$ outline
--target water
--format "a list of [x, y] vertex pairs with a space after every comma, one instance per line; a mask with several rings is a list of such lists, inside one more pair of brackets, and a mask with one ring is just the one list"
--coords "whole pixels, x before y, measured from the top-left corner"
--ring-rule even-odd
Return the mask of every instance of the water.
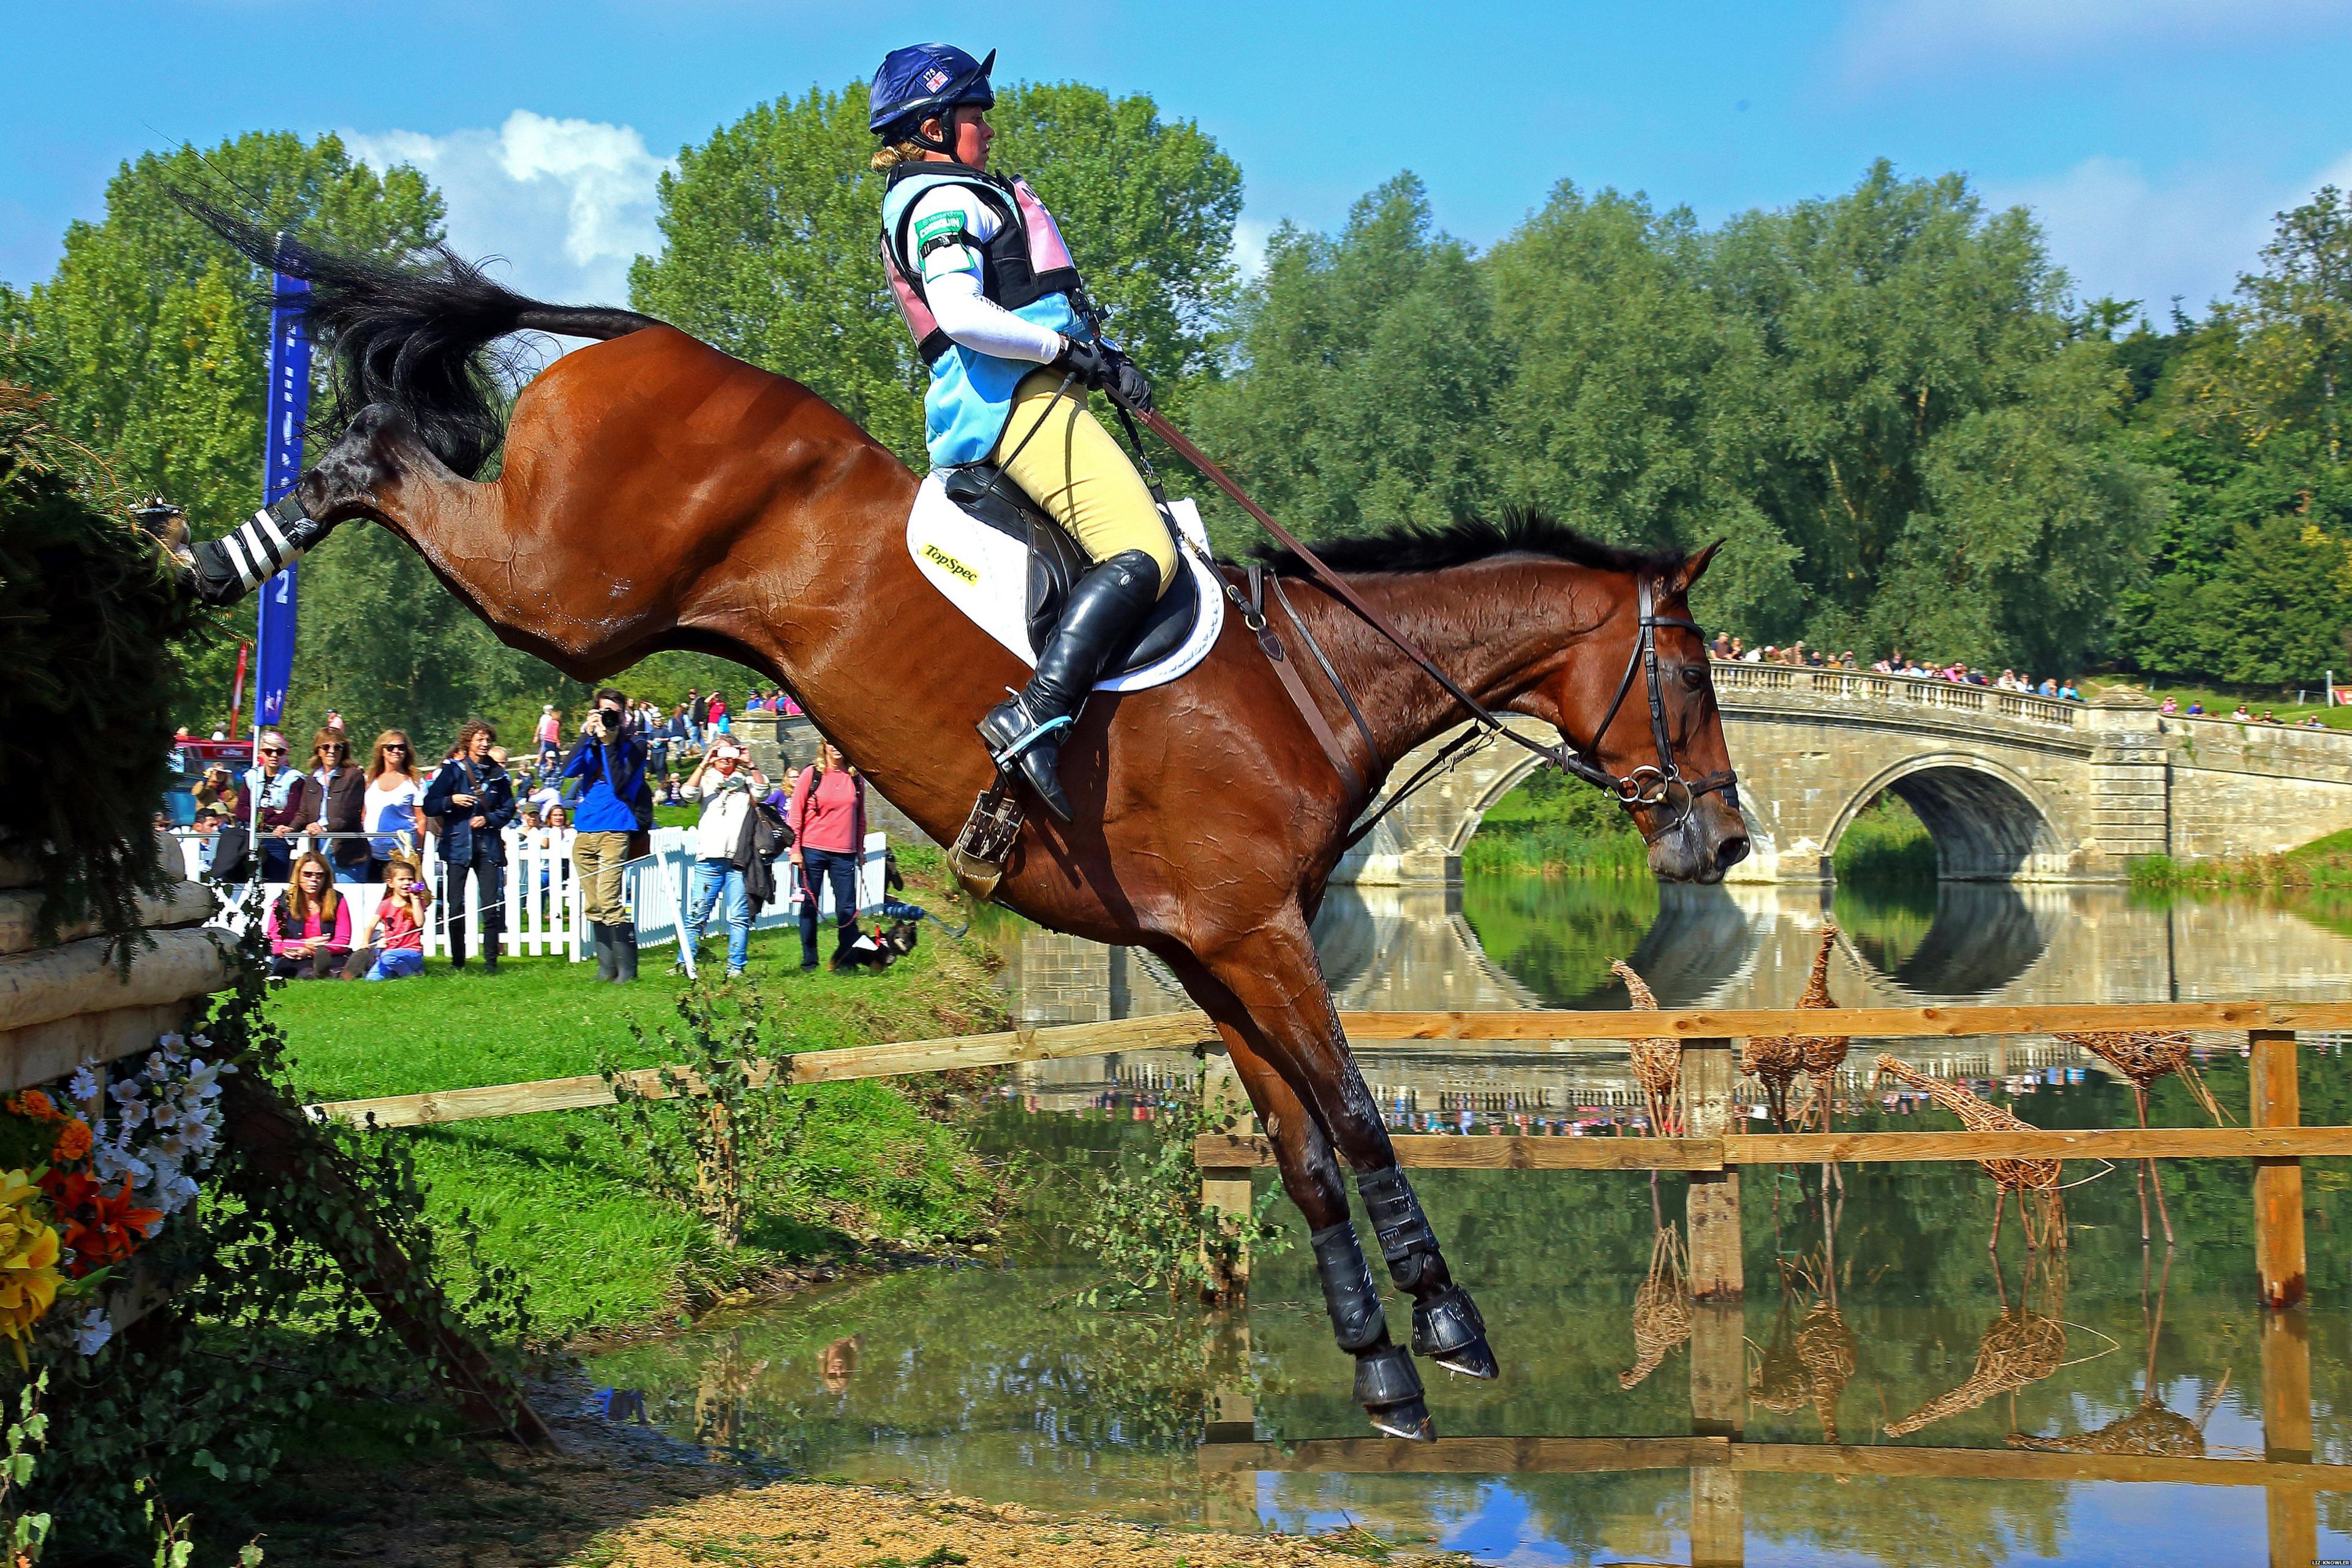
[[[1095, 1168], [1171, 1133], [1159, 1092], [1190, 1059], [1142, 1057], [1025, 1068], [975, 1129], [992, 1148], [1026, 1152], [1038, 1172], [1009, 1267], [909, 1272], [841, 1287], [599, 1360], [599, 1381], [642, 1393], [647, 1418], [685, 1437], [775, 1458], [805, 1473], [918, 1482], [992, 1500], [1232, 1528], [1366, 1528], [1497, 1563], [2239, 1563], [2352, 1557], [2352, 1505], [2297, 1468], [2264, 1462], [2265, 1443], [2296, 1448], [2297, 1373], [2308, 1381], [2312, 1458], [2352, 1465], [2352, 1272], [2327, 1224], [2345, 1171], [2309, 1168], [2313, 1306], [2279, 1322], [2252, 1308], [2249, 1171], [2231, 1162], [2168, 1168], [2176, 1249], [2143, 1252], [2131, 1171], [2114, 1171], [2068, 1194], [2074, 1245], [2056, 1268], [2026, 1262], [2011, 1219], [1998, 1268], [1985, 1252], [1989, 1189], [1972, 1166], [1851, 1167], [1825, 1203], [1819, 1171], [1747, 1173], [1742, 1198], [1748, 1300], [1677, 1325], [1644, 1289], [1682, 1204], [1681, 1181], [1615, 1174], [1422, 1172], [1415, 1179], [1457, 1272], [1475, 1288], [1504, 1368], [1498, 1383], [1471, 1384], [1424, 1367], [1444, 1443], [1425, 1449], [1372, 1438], [1348, 1397], [1349, 1362], [1331, 1345], [1303, 1247], [1260, 1260], [1246, 1312], [1085, 1310], [1068, 1300], [1097, 1276], [1064, 1242]], [[1620, 1005], [1605, 962], [1630, 952], [1669, 1005], [1785, 1005], [1800, 988], [1822, 914], [1818, 899], [1508, 880], [1439, 897], [1336, 895], [1318, 931], [1345, 1006]], [[2298, 915], [2246, 904], [2141, 906], [2111, 890], [1948, 889], [1933, 900], [1838, 902], [1840, 1001], [2337, 997], [2352, 990], [2352, 938]], [[1602, 1050], [1550, 1062], [1452, 1058], [1426, 1049], [1367, 1055], [1368, 1076], [1399, 1123], [1515, 1127], [1609, 1114], [1622, 1060]], [[1176, 1005], [1150, 963], [1033, 931], [1005, 931], [1024, 1012], [1044, 1022]], [[2053, 1127], [2128, 1123], [2125, 1089], [2023, 1041], [1969, 1044], [2026, 1121]], [[2352, 1121], [2336, 1047], [2305, 1043], [2306, 1119]], [[2241, 1467], [2221, 1473], [2065, 1454], [2133, 1440]], [[2243, 1066], [2223, 1048], [2206, 1068], [2222, 1103], [2244, 1105]], [[2159, 1085], [2159, 1121], [2193, 1121], [2185, 1093]], [[1865, 1099], [1862, 1124], [1920, 1125]]]

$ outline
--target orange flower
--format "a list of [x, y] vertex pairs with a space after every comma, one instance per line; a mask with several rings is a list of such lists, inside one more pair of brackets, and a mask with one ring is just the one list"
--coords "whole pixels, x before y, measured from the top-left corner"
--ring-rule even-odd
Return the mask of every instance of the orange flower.
[[68, 1121], [58, 1134], [52, 1153], [53, 1162], [62, 1163], [73, 1163], [87, 1158], [92, 1148], [92, 1132], [88, 1123], [78, 1117]]
[[120, 1193], [110, 1195], [89, 1175], [52, 1170], [41, 1177], [39, 1184], [48, 1197], [63, 1232], [64, 1246], [74, 1255], [67, 1272], [78, 1279], [99, 1268], [128, 1258], [147, 1240], [147, 1227], [163, 1217], [162, 1210], [134, 1206], [131, 1176], [125, 1174]]
[[46, 1093], [38, 1089], [26, 1089], [6, 1101], [6, 1109], [16, 1114], [45, 1121], [59, 1120], [61, 1115]]

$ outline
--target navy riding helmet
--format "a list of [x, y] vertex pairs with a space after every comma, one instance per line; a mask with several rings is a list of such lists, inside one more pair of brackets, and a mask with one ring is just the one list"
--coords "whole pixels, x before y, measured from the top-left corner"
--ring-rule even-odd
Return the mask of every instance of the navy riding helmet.
[[988, 79], [997, 54], [993, 49], [982, 60], [949, 44], [925, 43], [892, 50], [877, 69], [871, 83], [869, 129], [887, 141], [920, 140], [921, 121], [965, 104], [992, 108], [995, 99]]

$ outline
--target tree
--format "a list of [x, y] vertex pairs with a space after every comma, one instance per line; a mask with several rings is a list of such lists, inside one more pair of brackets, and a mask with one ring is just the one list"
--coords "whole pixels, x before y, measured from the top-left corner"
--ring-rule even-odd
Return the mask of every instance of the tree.
[[[1292, 526], [1308, 533], [1359, 534], [1401, 525], [1433, 526], [1493, 506], [1487, 426], [1510, 360], [1492, 331], [1490, 298], [1467, 247], [1433, 229], [1424, 188], [1407, 173], [1356, 202], [1340, 234], [1326, 237], [1286, 225], [1271, 238], [1265, 273], [1245, 293], [1239, 314], [1235, 376], [1202, 393], [1196, 414], [1206, 445], [1231, 460], [1259, 501]], [[1220, 534], [1239, 527], [1219, 508]]]
[[1721, 536], [1732, 542], [1699, 589], [1699, 615], [1749, 627], [1793, 621], [1801, 609], [1790, 567], [1796, 552], [1752, 500], [1765, 334], [1757, 321], [1720, 310], [1708, 285], [1706, 240], [1685, 208], [1655, 216], [1643, 198], [1604, 190], [1589, 198], [1563, 181], [1545, 206], [1485, 258], [1483, 268], [1495, 295], [1495, 336], [1516, 344], [1515, 373], [1496, 400], [1497, 489], [1613, 543], [1691, 549]]
[[[818, 392], [918, 468], [924, 466], [920, 396], [927, 376], [890, 300], [877, 255], [885, 177], [871, 172], [866, 87], [766, 103], [679, 154], [679, 170], [660, 182], [664, 254], [638, 259], [631, 273], [634, 303], [740, 357], [795, 378]], [[1026, 174], [1061, 222], [1075, 256], [1118, 336], [1170, 395], [1205, 364], [1231, 284], [1231, 237], [1241, 193], [1239, 170], [1191, 122], [1164, 123], [1148, 97], [1118, 98], [1079, 84], [1019, 85], [1002, 92], [991, 121], [1000, 131], [991, 164]]]

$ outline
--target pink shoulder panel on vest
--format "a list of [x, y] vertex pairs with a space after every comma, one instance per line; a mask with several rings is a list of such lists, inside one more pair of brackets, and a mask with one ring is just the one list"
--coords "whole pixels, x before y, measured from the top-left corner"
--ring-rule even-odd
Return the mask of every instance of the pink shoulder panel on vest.
[[890, 246], [882, 246], [882, 254], [888, 282], [898, 308], [917, 342], [920, 344], [940, 331], [936, 319], [920, 294], [915, 289], [898, 264]]
[[1075, 267], [1055, 219], [1024, 180], [1016, 176], [1012, 182], [1012, 189], [1018, 205], [1027, 237], [1029, 257], [1033, 272], [1041, 275], [1052, 270]]

